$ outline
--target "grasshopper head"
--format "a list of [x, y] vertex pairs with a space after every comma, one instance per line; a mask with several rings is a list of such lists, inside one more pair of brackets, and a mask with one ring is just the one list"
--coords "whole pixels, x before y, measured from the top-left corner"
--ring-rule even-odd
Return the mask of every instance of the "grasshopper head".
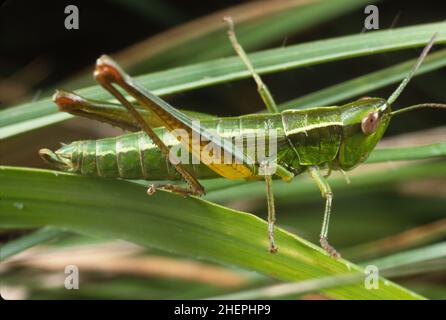
[[337, 163], [341, 170], [350, 170], [365, 160], [369, 155], [383, 135], [390, 121], [391, 115], [391, 106], [385, 99], [377, 98], [363, 98], [354, 102], [345, 105], [341, 107], [341, 113], [343, 125], [343, 140], [340, 146], [337, 158]]
[[417, 105], [409, 107], [392, 112], [390, 105], [394, 103], [416, 72], [432, 47], [438, 34], [436, 32], [423, 50], [414, 66], [396, 89], [387, 100], [376, 98], [364, 98], [341, 107], [341, 111], [343, 124], [343, 141], [340, 147], [337, 158], [337, 165], [340, 169], [349, 170], [364, 161], [369, 155], [383, 135], [393, 115], [416, 109], [429, 107], [438, 108], [446, 108], [446, 105], [431, 103]]

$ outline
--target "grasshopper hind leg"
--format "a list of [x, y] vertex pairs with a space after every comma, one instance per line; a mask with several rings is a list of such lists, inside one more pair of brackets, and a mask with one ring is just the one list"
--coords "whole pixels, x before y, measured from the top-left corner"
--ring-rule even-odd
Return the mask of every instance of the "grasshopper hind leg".
[[[157, 146], [166, 158], [170, 158], [170, 150], [153, 130], [152, 126], [144, 118], [141, 114], [114, 85], [116, 85], [131, 95], [145, 108], [151, 111], [159, 107], [158, 102], [141, 90], [127, 74], [110, 58], [106, 56], [101, 56], [97, 61], [94, 75], [97, 82], [114, 96], [129, 112], [136, 122]], [[181, 187], [168, 187], [164, 189], [184, 194], [188, 194], [201, 195], [205, 193], [205, 189], [191, 173], [182, 165], [178, 159], [174, 159], [173, 165], [175, 169], [182, 177], [190, 187], [190, 192], [186, 193]], [[156, 187], [149, 187], [147, 194], [154, 194]], [[170, 118], [165, 121], [173, 120]]]

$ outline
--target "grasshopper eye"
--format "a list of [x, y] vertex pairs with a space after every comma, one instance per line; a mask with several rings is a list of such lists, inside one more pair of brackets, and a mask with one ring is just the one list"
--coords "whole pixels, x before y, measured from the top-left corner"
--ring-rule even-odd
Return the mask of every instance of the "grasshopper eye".
[[369, 135], [373, 133], [376, 129], [378, 125], [379, 119], [379, 117], [378, 112], [372, 112], [362, 119], [361, 124], [361, 128], [363, 132], [365, 135]]

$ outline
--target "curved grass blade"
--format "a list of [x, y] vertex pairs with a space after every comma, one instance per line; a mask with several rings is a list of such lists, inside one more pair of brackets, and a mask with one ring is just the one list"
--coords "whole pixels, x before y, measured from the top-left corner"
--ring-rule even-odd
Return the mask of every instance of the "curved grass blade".
[[[330, 257], [320, 248], [296, 236], [278, 228], [276, 238], [281, 247], [275, 256], [267, 252], [266, 222], [253, 215], [229, 209], [197, 198], [188, 198], [161, 191], [148, 199], [144, 187], [124, 181], [90, 178], [50, 171], [8, 167], [0, 167], [0, 192], [2, 196], [0, 202], [0, 227], [36, 227], [48, 225], [82, 234], [123, 239], [142, 245], [237, 266], [262, 273], [278, 279], [292, 281], [361, 272], [360, 268], [344, 260], [336, 260]], [[327, 289], [323, 291], [331, 297], [341, 299], [420, 299], [420, 296], [391, 282], [381, 279], [379, 290], [366, 290], [362, 283]]]
[[[243, 6], [251, 5], [253, 10], [239, 10], [234, 16], [230, 13], [212, 14], [212, 21], [206, 25], [215, 25], [215, 31], [205, 35], [199, 39], [194, 39], [187, 45], [172, 49], [157, 55], [144, 63], [144, 67], [150, 66], [171, 65], [178, 61], [182, 63], [194, 63], [222, 57], [233, 54], [233, 49], [228, 42], [226, 25], [221, 23], [221, 18], [228, 15], [233, 17], [237, 27], [237, 35], [245, 50], [255, 50], [274, 41], [281, 40], [291, 33], [294, 34], [317, 25], [353, 10], [378, 1], [348, 0], [328, 1], [324, 0], [288, 1], [278, 1], [274, 0], [265, 3], [265, 1], [240, 5]], [[253, 14], [249, 20], [244, 20], [249, 17], [249, 13]], [[196, 29], [191, 35], [197, 34]]]
[[428, 158], [441, 157], [446, 157], [446, 143], [442, 142], [432, 144], [416, 146], [406, 147], [380, 148], [374, 151], [367, 160], [366, 163], [373, 163], [389, 161], [410, 160], [416, 160]]
[[[214, 299], [271, 299], [289, 296], [292, 297], [326, 288], [338, 286], [356, 281], [361, 277], [358, 275], [351, 274], [336, 277], [331, 276], [321, 279], [317, 279], [291, 283], [285, 283], [233, 293], [213, 298]], [[387, 257], [362, 264], [363, 266], [372, 265], [378, 267], [380, 274], [391, 277], [416, 274], [423, 271], [428, 272], [431, 270], [444, 270], [446, 265], [438, 263], [428, 270], [414, 270], [411, 266], [415, 264], [424, 264], [436, 259], [440, 259], [446, 257], [446, 242], [440, 243], [409, 251], [392, 255]]]
[[51, 240], [55, 239], [63, 234], [65, 232], [49, 227], [44, 227], [40, 229], [29, 234], [19, 238], [6, 243], [0, 247], [0, 261], [3, 261], [12, 256], [36, 245]]
[[424, 263], [430, 260], [442, 259], [446, 257], [446, 241], [442, 241], [444, 242], [437, 243], [419, 248], [409, 250], [394, 254], [389, 256], [374, 260], [363, 263], [363, 265], [372, 264], [384, 269], [396, 268], [400, 267], [404, 265], [410, 265]]
[[[241, 34], [246, 41], [255, 38], [254, 45], [258, 47], [265, 43], [269, 43], [287, 32], [295, 32], [297, 26], [315, 24], [359, 5], [358, 0], [342, 0], [340, 4], [334, 6], [338, 10], [334, 10], [328, 1], [312, 0], [264, 0], [244, 3], [220, 10], [171, 28], [163, 32], [154, 35], [114, 54], [114, 59], [130, 74], [140, 74], [152, 71], [175, 67], [199, 61], [204, 61], [210, 58], [219, 58], [228, 53], [233, 54], [232, 48], [228, 44], [226, 32], [226, 26], [222, 21], [223, 16], [231, 16], [237, 23], [238, 34], [247, 28], [247, 34]], [[87, 69], [63, 82], [61, 87], [76, 88], [81, 88], [92, 84], [91, 70]], [[314, 6], [330, 7], [330, 13], [312, 21], [308, 19], [299, 18], [301, 8], [314, 3]], [[295, 19], [291, 21], [282, 18], [284, 14], [294, 13]], [[254, 26], [256, 27], [254, 35], [250, 27]], [[264, 34], [260, 39], [255, 34]], [[266, 28], [269, 34], [265, 34]], [[166, 21], [165, 16], [161, 18]], [[212, 52], [210, 57], [208, 51]], [[260, 24], [257, 20], [261, 20]]]
[[[381, 31], [317, 41], [281, 48], [267, 50], [251, 54], [250, 59], [259, 74], [278, 72], [304, 66], [314, 65], [320, 63], [389, 51], [421, 46], [428, 42], [433, 33], [438, 31], [437, 43], [446, 42], [446, 22], [441, 22], [396, 29]], [[243, 78], [250, 77], [249, 73], [238, 57], [230, 57], [149, 74], [135, 78], [139, 83], [160, 95], [184, 91]], [[48, 97], [37, 102], [24, 104], [0, 112], [0, 139], [8, 137], [61, 121], [70, 117], [66, 115], [55, 117], [57, 109]], [[110, 96], [97, 86], [80, 89], [77, 93], [90, 99], [109, 100]]]
[[[339, 84], [328, 87], [301, 97], [286, 102], [278, 106], [280, 110], [297, 108], [297, 109], [320, 106], [327, 106], [368, 93], [372, 91], [400, 81], [406, 77], [407, 73], [414, 65], [417, 59], [413, 59], [396, 65], [349, 80]], [[415, 75], [417, 76], [446, 66], [446, 50], [442, 50], [429, 55], [420, 67]]]

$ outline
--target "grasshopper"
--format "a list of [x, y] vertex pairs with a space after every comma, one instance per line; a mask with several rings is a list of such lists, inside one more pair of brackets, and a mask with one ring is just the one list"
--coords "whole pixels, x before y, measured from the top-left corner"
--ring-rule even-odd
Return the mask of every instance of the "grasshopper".
[[[85, 141], [77, 141], [63, 146], [55, 152], [43, 148], [38, 152], [43, 159], [60, 170], [84, 175], [111, 178], [155, 180], [184, 180], [188, 185], [187, 189], [177, 184], [149, 185], [147, 193], [151, 196], [158, 188], [185, 195], [203, 196], [205, 190], [198, 180], [219, 177], [228, 179], [265, 180], [268, 212], [268, 227], [269, 251], [273, 253], [278, 250], [273, 236], [276, 218], [272, 185], [273, 178], [279, 178], [288, 182], [295, 176], [305, 172], [315, 181], [325, 201], [325, 208], [320, 236], [320, 246], [336, 259], [341, 256], [327, 241], [333, 194], [327, 179], [332, 170], [349, 171], [365, 161], [385, 132], [393, 116], [408, 111], [423, 108], [446, 108], [445, 104], [429, 103], [420, 104], [393, 111], [391, 106], [402, 92], [419, 67], [433, 45], [435, 34], [422, 52], [416, 64], [388, 99], [366, 97], [340, 106], [320, 107], [297, 110], [293, 109], [279, 112], [270, 91], [256, 72], [236, 37], [232, 20], [225, 17], [229, 27], [228, 33], [231, 44], [250, 72], [257, 85], [257, 89], [270, 114], [254, 114], [235, 117], [218, 118], [197, 113], [181, 111], [139, 85], [110, 58], [104, 55], [97, 60], [94, 75], [98, 83], [115, 97], [119, 104], [86, 99], [70, 92], [57, 91], [53, 99], [61, 111], [109, 123], [134, 132], [117, 137]], [[271, 151], [268, 158], [252, 154], [247, 142], [253, 132], [267, 138], [253, 149]], [[179, 159], [180, 152], [171, 152], [180, 145], [188, 154], [202, 162], [186, 164]], [[273, 153], [266, 140], [275, 142], [276, 149]], [[135, 100], [131, 101], [116, 88], [121, 88]], [[184, 134], [169, 136], [165, 133], [180, 130]], [[203, 154], [217, 161], [203, 161]], [[193, 124], [196, 119], [200, 119], [200, 127]], [[215, 149], [224, 151], [224, 158], [222, 153], [214, 153]], [[243, 142], [241, 146], [234, 141], [238, 140]], [[273, 140], [271, 128], [275, 130]]]

